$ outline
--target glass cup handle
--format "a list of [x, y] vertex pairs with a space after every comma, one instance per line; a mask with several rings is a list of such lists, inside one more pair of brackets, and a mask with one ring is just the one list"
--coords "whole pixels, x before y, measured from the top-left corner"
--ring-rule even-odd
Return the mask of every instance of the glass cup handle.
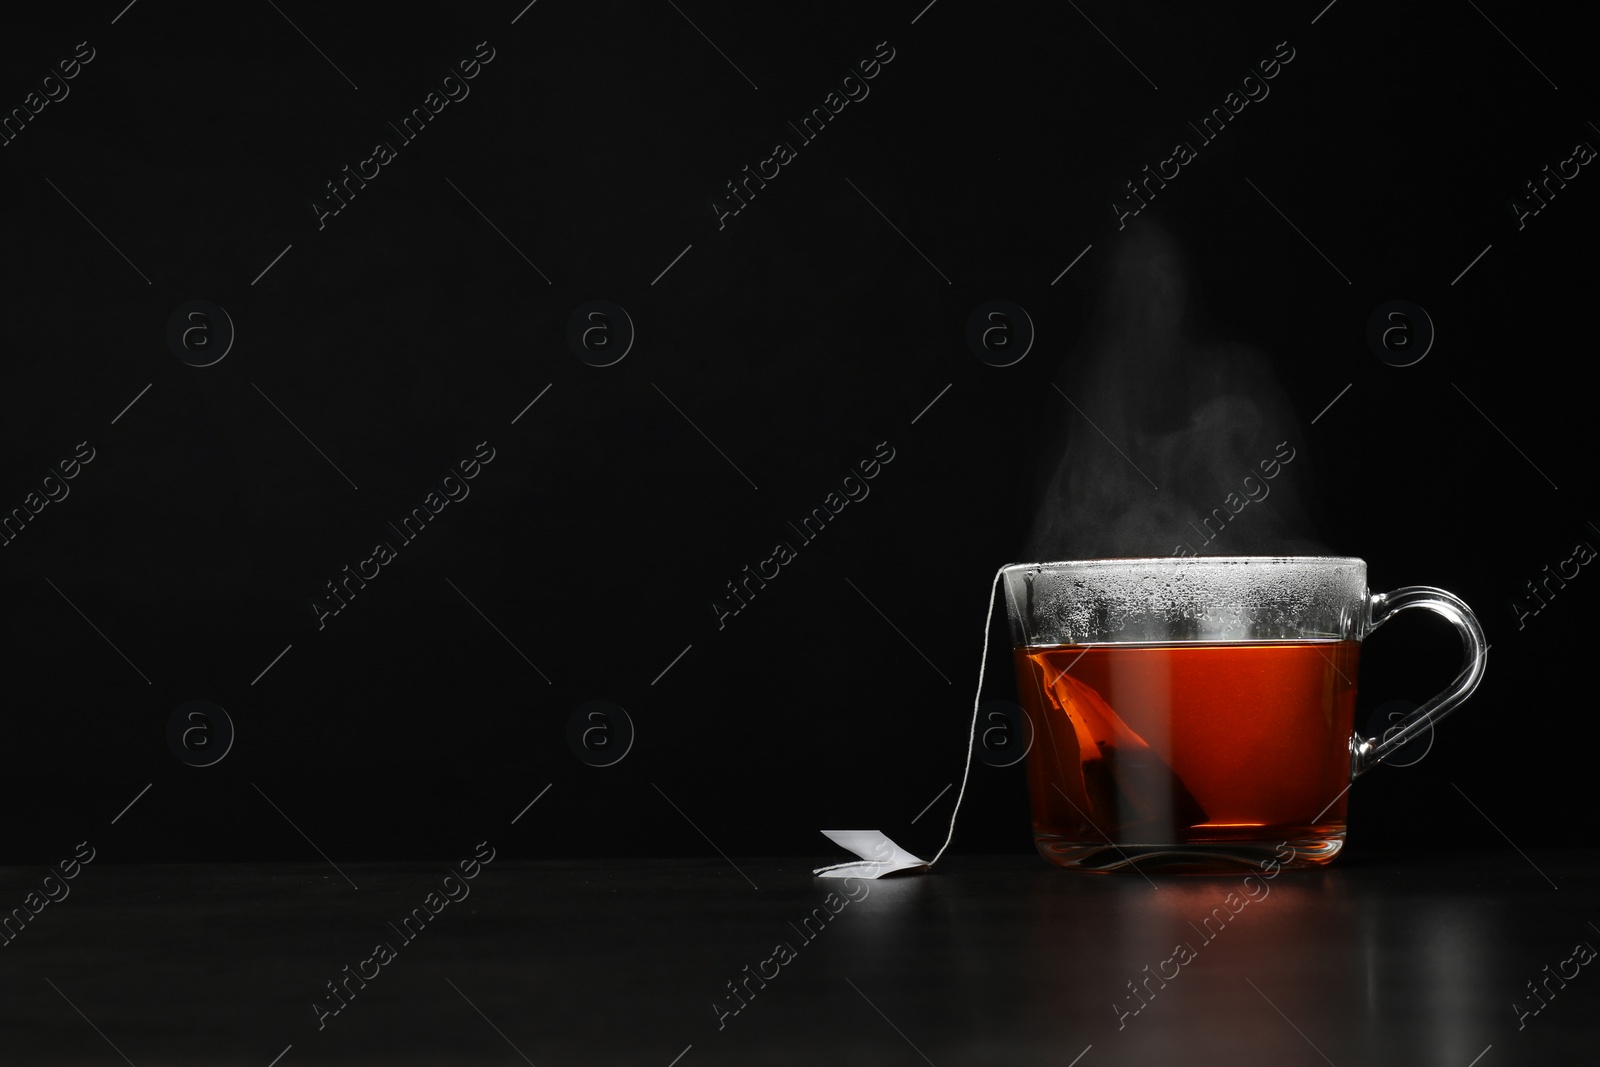
[[1463, 643], [1462, 669], [1449, 687], [1410, 713], [1384, 738], [1363, 738], [1358, 732], [1351, 737], [1351, 778], [1358, 777], [1378, 764], [1437, 723], [1472, 694], [1482, 679], [1486, 665], [1487, 643], [1481, 626], [1469, 606], [1457, 596], [1442, 589], [1425, 586], [1407, 586], [1388, 593], [1373, 594], [1370, 598], [1370, 623], [1367, 628], [1368, 635], [1397, 613], [1410, 608], [1426, 608], [1443, 616], [1456, 626]]

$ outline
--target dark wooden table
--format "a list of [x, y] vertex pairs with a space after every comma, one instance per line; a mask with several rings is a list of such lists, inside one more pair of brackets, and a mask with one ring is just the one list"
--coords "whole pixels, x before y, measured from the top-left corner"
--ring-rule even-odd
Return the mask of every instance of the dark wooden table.
[[[1580, 942], [1600, 949], [1600, 850], [1519, 853], [1487, 845], [1475, 856], [1376, 856], [1245, 886], [1242, 877], [1146, 879], [1059, 872], [1033, 857], [950, 856], [934, 874], [847, 884], [812, 879], [809, 868], [831, 858], [517, 863], [497, 858], [471, 879], [445, 883], [446, 864], [246, 865], [88, 865], [0, 948], [0, 1062], [8, 1064], [538, 1064], [939, 1064], [1288, 1064], [1473, 1066], [1595, 1063], [1600, 970], [1573, 957]], [[43, 870], [0, 868], [0, 904], [20, 907]], [[343, 1009], [326, 985], [342, 979]]]

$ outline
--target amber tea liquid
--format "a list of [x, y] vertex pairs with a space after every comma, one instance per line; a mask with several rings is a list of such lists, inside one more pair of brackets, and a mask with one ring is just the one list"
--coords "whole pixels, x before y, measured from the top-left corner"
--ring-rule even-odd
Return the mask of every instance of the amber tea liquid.
[[1353, 641], [1062, 646], [1015, 650], [1020, 701], [1033, 722], [1034, 740], [1027, 759], [1036, 841], [1044, 857], [1064, 865], [1111, 869], [1133, 860], [1138, 866], [1203, 864], [1209, 844], [1238, 857], [1242, 848], [1283, 859], [1282, 841], [1295, 848], [1298, 863], [1327, 863], [1339, 852], [1344, 836], [1359, 645]]

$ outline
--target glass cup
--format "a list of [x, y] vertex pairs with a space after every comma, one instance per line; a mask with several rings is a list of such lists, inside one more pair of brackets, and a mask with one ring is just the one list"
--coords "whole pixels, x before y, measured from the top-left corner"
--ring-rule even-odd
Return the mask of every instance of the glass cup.
[[[1061, 866], [1104, 872], [1123, 868], [1222, 871], [1274, 861], [1287, 868], [1327, 864], [1339, 853], [1345, 837], [1347, 793], [1352, 781], [1426, 732], [1474, 691], [1485, 669], [1484, 633], [1468, 605], [1447, 591], [1420, 585], [1372, 595], [1361, 559], [1328, 557], [1176, 557], [1115, 559], [1012, 565], [1003, 571], [1021, 703], [1033, 728], [1027, 764], [1036, 846], [1045, 859]], [[1377, 738], [1363, 738], [1353, 730], [1360, 642], [1396, 612], [1425, 607], [1452, 621], [1464, 642], [1463, 668], [1452, 684]]]

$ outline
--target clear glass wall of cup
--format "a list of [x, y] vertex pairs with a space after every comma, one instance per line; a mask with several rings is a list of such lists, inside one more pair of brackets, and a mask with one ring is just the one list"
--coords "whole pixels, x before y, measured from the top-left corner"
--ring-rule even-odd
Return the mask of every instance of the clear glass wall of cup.
[[[1003, 574], [1021, 702], [1034, 728], [1027, 763], [1036, 844], [1042, 856], [1063, 868], [1222, 871], [1274, 862], [1286, 867], [1325, 865], [1339, 853], [1345, 839], [1347, 796], [1353, 780], [1427, 731], [1473, 692], [1484, 673], [1486, 644], [1481, 628], [1467, 604], [1445, 590], [1416, 585], [1374, 595], [1367, 586], [1365, 561], [1338, 557], [1180, 557], [1100, 560], [1012, 565]], [[1461, 671], [1445, 691], [1416, 709], [1381, 739], [1358, 736], [1354, 720], [1361, 641], [1395, 614], [1412, 607], [1433, 610], [1454, 623], [1465, 646]]]

